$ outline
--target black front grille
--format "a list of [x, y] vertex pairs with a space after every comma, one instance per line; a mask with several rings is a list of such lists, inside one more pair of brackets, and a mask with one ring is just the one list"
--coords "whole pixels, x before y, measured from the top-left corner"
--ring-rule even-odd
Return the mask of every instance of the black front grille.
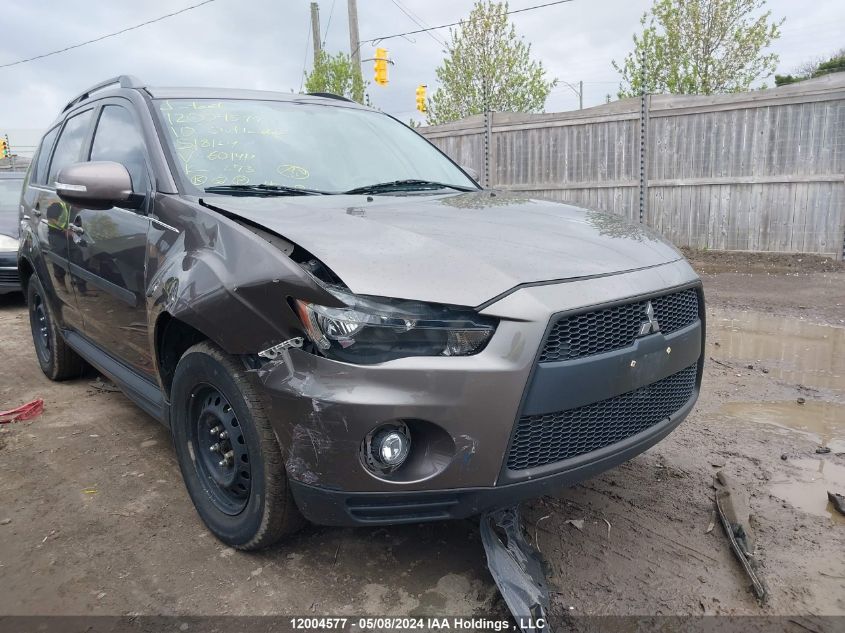
[[0, 269], [0, 283], [17, 283], [19, 280], [19, 278], [17, 269]]
[[605, 447], [637, 434], [660, 422], [679, 410], [690, 398], [695, 390], [697, 365], [692, 366], [654, 383], [614, 397], [581, 407], [540, 415], [523, 416], [519, 419], [508, 457], [507, 465], [510, 470], [520, 470], [557, 462]]
[[[540, 362], [550, 362], [573, 359], [623, 348], [632, 344], [639, 334], [642, 324], [647, 321], [646, 310], [649, 298], [638, 301], [578, 314], [562, 316], [551, 329], [540, 356]], [[680, 291], [650, 298], [654, 311], [654, 317], [663, 333], [667, 334], [692, 324], [699, 317], [698, 292], [694, 287]]]

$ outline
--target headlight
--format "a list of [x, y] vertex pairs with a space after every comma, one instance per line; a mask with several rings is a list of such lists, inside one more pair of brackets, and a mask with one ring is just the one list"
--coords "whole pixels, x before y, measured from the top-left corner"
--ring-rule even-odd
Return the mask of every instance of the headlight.
[[0, 234], [0, 251], [17, 251], [19, 242], [18, 243], [18, 239], [10, 236]]
[[377, 363], [408, 356], [467, 356], [482, 351], [495, 330], [496, 320], [479, 314], [472, 309], [389, 299], [357, 296], [337, 287], [328, 287], [329, 291], [345, 303], [346, 307], [337, 308], [324, 306], [300, 300], [294, 300], [298, 315], [310, 340], [323, 355], [338, 360], [362, 364]]

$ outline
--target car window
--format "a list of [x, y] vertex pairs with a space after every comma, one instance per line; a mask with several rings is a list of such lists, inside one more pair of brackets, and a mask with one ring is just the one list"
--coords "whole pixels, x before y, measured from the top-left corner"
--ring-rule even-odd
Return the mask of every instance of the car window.
[[59, 128], [58, 126], [46, 133], [41, 142], [31, 181], [33, 184], [45, 184], [46, 180], [46, 171], [54, 141], [58, 133]]
[[108, 105], [103, 109], [98, 122], [91, 151], [90, 160], [95, 161], [113, 161], [123, 164], [129, 172], [132, 180], [133, 190], [140, 193], [146, 191], [148, 182], [143, 137], [136, 125], [130, 111], [123, 107], [114, 105]]
[[87, 134], [92, 116], [93, 110], [88, 110], [67, 120], [57, 143], [50, 166], [47, 184], [53, 186], [59, 171], [66, 166], [81, 160], [80, 155], [83, 143]]
[[171, 99], [156, 102], [177, 174], [189, 191], [202, 190], [208, 186], [261, 184], [280, 185], [334, 192], [390, 181], [419, 179], [474, 188], [474, 184], [450, 160], [407, 126], [384, 114], [352, 107], [319, 105], [291, 102], [236, 100], [201, 100]]
[[0, 179], [0, 214], [11, 212], [17, 212], [20, 199], [23, 181], [22, 179]]

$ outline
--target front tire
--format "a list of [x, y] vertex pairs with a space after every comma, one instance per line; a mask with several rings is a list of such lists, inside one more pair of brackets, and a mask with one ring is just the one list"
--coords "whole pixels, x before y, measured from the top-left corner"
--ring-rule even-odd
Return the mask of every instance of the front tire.
[[171, 424], [176, 453], [188, 492], [201, 518], [212, 533], [229, 546], [243, 550], [257, 550], [268, 546], [299, 529], [304, 523], [290, 492], [281, 452], [263, 403], [241, 364], [211, 343], [202, 342], [188, 349], [177, 364], [171, 392]]
[[50, 307], [43, 287], [37, 275], [33, 275], [29, 280], [27, 287], [27, 302], [32, 335], [37, 359], [43, 372], [50, 380], [59, 381], [82, 376], [87, 367], [85, 361], [67, 344], [62, 336]]

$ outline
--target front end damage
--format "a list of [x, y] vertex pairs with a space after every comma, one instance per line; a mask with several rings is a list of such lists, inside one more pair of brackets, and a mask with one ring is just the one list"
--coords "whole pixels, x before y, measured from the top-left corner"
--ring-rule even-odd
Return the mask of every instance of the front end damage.
[[[272, 347], [254, 370], [270, 403], [274, 427], [284, 452], [291, 487], [302, 513], [315, 523], [341, 525], [396, 523], [467, 517], [525, 499], [555, 492], [633, 457], [664, 437], [689, 413], [697, 396], [703, 338], [703, 303], [695, 321], [666, 334], [655, 330], [627, 347], [580, 358], [541, 362], [540, 353], [558, 314], [621, 302], [638, 310], [641, 299], [691, 290], [700, 296], [697, 278], [685, 262], [600, 278], [521, 288], [479, 311], [498, 321], [496, 332], [481, 352], [466, 357], [423, 356], [399, 358], [376, 364], [357, 364], [330, 359], [290, 338]], [[618, 437], [602, 433], [605, 443], [585, 441], [586, 450], [569, 449], [558, 459], [546, 449], [558, 439], [542, 435], [548, 431], [567, 434], [564, 412], [583, 411], [600, 402], [612, 416], [623, 406], [653, 417], [646, 426], [620, 430]], [[406, 429], [411, 444], [407, 460], [394, 470], [375, 470], [367, 460], [368, 440], [382, 427]], [[550, 455], [545, 461], [517, 462], [524, 457], [526, 441], [530, 453]], [[524, 443], [520, 428], [529, 427]]]

